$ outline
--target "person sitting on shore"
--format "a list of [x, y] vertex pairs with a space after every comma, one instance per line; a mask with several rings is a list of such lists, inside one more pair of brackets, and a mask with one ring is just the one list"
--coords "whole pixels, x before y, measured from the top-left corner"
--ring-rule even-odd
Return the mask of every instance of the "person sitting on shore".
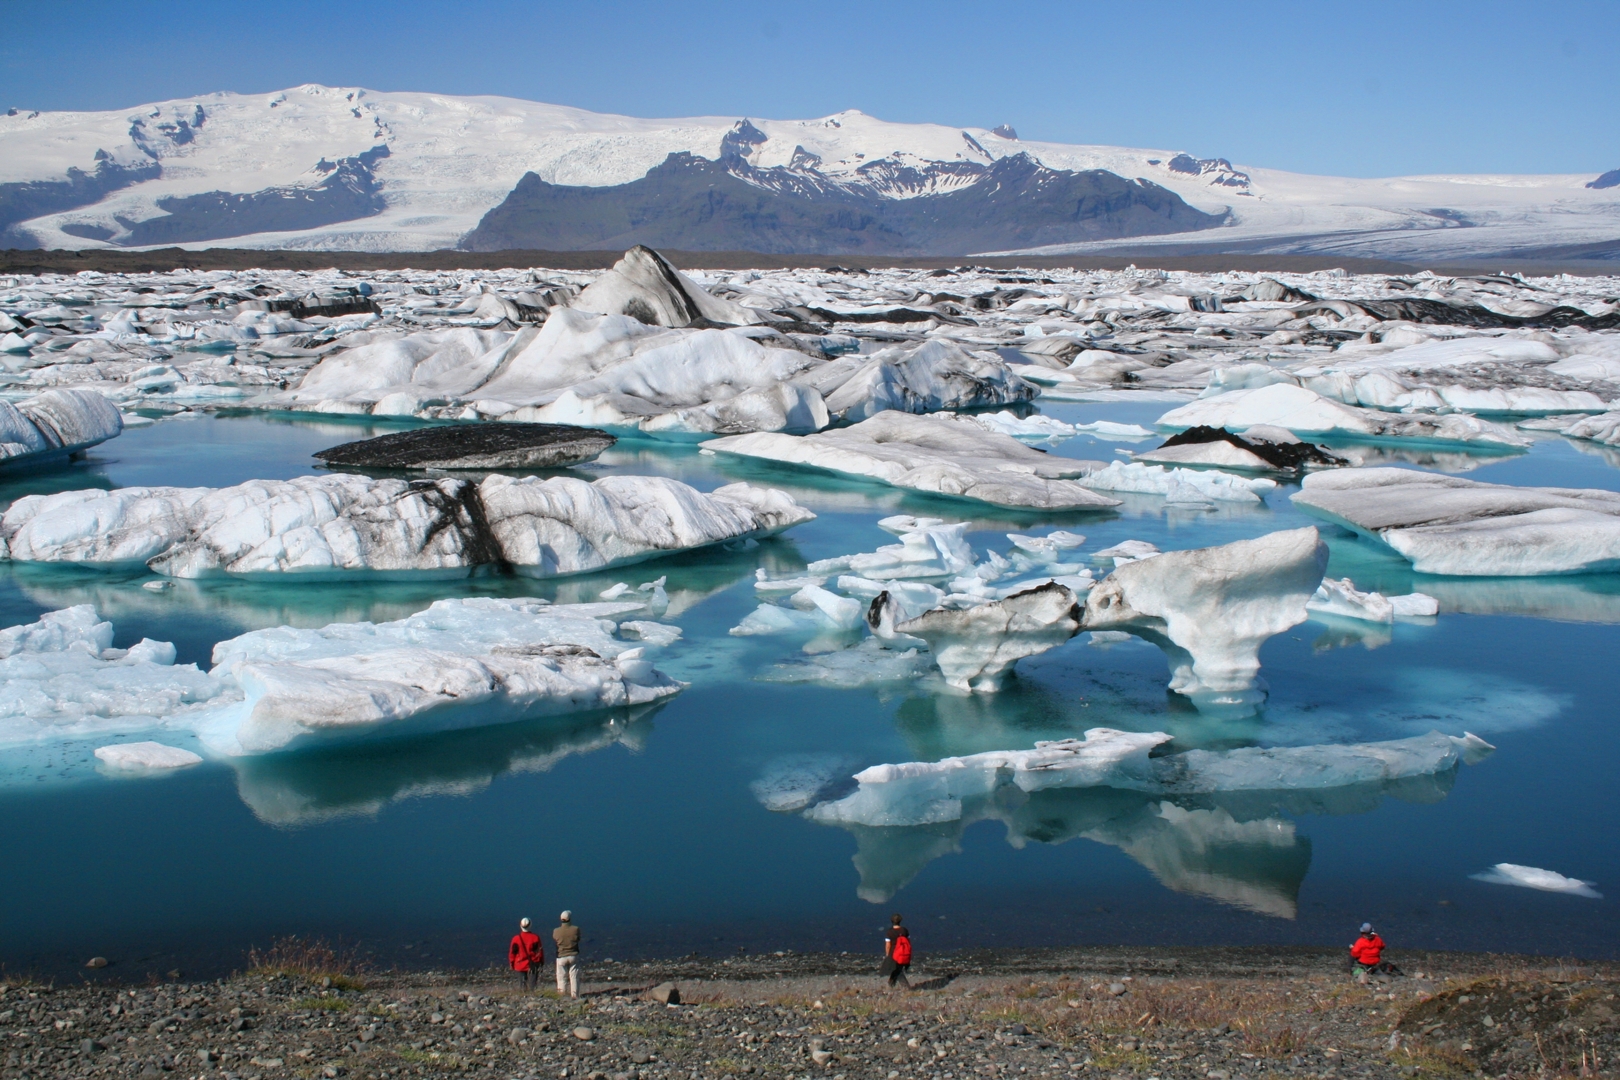
[[1360, 936], [1350, 947], [1350, 951], [1354, 972], [1358, 982], [1366, 983], [1371, 975], [1380, 974], [1381, 968], [1389, 966], [1382, 962], [1382, 953], [1385, 947], [1385, 942], [1376, 932], [1370, 923], [1363, 923], [1360, 929]]
[[907, 928], [903, 924], [901, 914], [894, 914], [891, 919], [891, 926], [885, 939], [884, 956], [884, 973], [888, 975], [890, 988], [898, 984], [910, 988], [907, 976], [912, 956], [912, 948]]
[[530, 931], [530, 918], [521, 918], [519, 933], [513, 937], [509, 947], [509, 962], [512, 969], [518, 973], [521, 987], [526, 991], [538, 988], [540, 973], [544, 959], [543, 946], [540, 936]]

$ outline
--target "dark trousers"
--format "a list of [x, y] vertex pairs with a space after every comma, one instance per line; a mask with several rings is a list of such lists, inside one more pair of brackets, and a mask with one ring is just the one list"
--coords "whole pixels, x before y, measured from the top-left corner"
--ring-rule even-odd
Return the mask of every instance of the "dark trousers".
[[519, 978], [521, 989], [526, 990], [538, 989], [539, 983], [539, 970], [532, 965], [527, 969], [516, 972]]
[[889, 976], [889, 986], [892, 987], [898, 984], [909, 989], [909, 982], [907, 978], [907, 972], [909, 968], [909, 964], [893, 964]]

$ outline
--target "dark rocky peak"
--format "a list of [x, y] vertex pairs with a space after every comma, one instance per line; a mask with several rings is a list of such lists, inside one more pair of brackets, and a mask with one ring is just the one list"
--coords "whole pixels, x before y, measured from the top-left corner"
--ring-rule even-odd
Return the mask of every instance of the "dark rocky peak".
[[1011, 141], [1018, 141], [1019, 137], [1012, 125], [1004, 123], [991, 130], [993, 134], [1003, 139]]
[[721, 145], [721, 160], [735, 157], [750, 160], [758, 147], [768, 141], [768, 136], [753, 125], [746, 118], [737, 122], [731, 130], [723, 137]]
[[1240, 189], [1247, 191], [1252, 181], [1248, 174], [1237, 169], [1225, 158], [1199, 159], [1185, 153], [1180, 153], [1168, 161], [1166, 166], [1170, 171], [1190, 176], [1207, 177], [1211, 184]]
[[796, 145], [793, 155], [788, 166], [789, 170], [800, 171], [818, 171], [822, 163], [822, 158], [818, 155], [808, 151], [801, 145]]

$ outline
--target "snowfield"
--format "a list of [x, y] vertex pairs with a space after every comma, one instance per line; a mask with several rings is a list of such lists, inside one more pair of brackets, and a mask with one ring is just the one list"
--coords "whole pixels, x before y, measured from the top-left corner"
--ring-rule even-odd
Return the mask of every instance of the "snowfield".
[[163, 219], [169, 212], [159, 202], [225, 192], [315, 189], [345, 163], [383, 147], [387, 156], [369, 163], [381, 212], [313, 225], [197, 241], [188, 245], [371, 251], [430, 250], [454, 245], [530, 171], [551, 184], [604, 187], [636, 181], [675, 152], [717, 160], [725, 143], [758, 168], [798, 167], [817, 184], [855, 183], [898, 200], [948, 192], [972, 181], [960, 171], [1024, 152], [1054, 170], [1101, 170], [1166, 187], [1199, 211], [1230, 215], [1227, 225], [1209, 232], [1070, 244], [1060, 250], [1198, 244], [1253, 251], [1326, 251], [1407, 258], [1450, 258], [1613, 240], [1620, 235], [1620, 200], [1615, 189], [1589, 188], [1593, 175], [1445, 176], [1357, 179], [1301, 175], [1197, 156], [1220, 148], [1140, 149], [1021, 141], [986, 129], [891, 123], [851, 110], [812, 120], [715, 117], [640, 119], [506, 98], [377, 91], [309, 84], [267, 95], [214, 94], [105, 112], [0, 114], [0, 184], [64, 180], [70, 167], [93, 175], [102, 164], [162, 173], [112, 191], [92, 204], [46, 214], [19, 225], [20, 233], [47, 248], [94, 247], [129, 235], [123, 222]]

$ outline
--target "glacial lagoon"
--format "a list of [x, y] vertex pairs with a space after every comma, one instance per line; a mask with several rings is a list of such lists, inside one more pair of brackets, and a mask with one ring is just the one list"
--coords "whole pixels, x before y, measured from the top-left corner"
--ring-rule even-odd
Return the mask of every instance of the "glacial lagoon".
[[[1115, 511], [1016, 512], [700, 452], [697, 446], [628, 439], [570, 475], [662, 474], [706, 491], [741, 479], [781, 488], [819, 516], [775, 538], [713, 548], [581, 577], [547, 580], [495, 574], [417, 581], [180, 580], [156, 591], [152, 573], [4, 563], [0, 571], [0, 626], [87, 602], [116, 627], [115, 647], [155, 638], [206, 670], [214, 643], [259, 628], [400, 619], [448, 596], [538, 597], [571, 603], [663, 578], [681, 640], [648, 650], [660, 670], [691, 685], [671, 701], [639, 709], [523, 719], [471, 730], [218, 761], [155, 778], [114, 778], [97, 767], [98, 738], [0, 749], [0, 866], [29, 889], [7, 889], [0, 947], [9, 969], [58, 972], [106, 954], [131, 975], [176, 968], [201, 975], [284, 933], [358, 941], [392, 963], [439, 966], [496, 962], [513, 919], [576, 911], [597, 958], [871, 947], [891, 910], [904, 911], [922, 949], [1094, 943], [1341, 945], [1368, 919], [1399, 949], [1419, 947], [1619, 956], [1612, 901], [1487, 883], [1470, 877], [1502, 862], [1554, 869], [1611, 894], [1620, 884], [1620, 797], [1609, 775], [1620, 753], [1615, 717], [1620, 576], [1466, 579], [1420, 577], [1388, 550], [1328, 526], [1329, 576], [1392, 595], [1420, 590], [1440, 600], [1439, 617], [1384, 626], [1316, 617], [1266, 642], [1260, 654], [1270, 697], [1261, 713], [1235, 721], [1205, 716], [1166, 689], [1166, 656], [1147, 642], [1075, 640], [1024, 661], [1000, 694], [959, 694], [934, 676], [844, 689], [805, 679], [812, 634], [739, 637], [728, 632], [756, 608], [755, 571], [784, 577], [812, 562], [893, 542], [877, 520], [898, 513], [966, 521], [975, 551], [1008, 551], [1007, 533], [1083, 532], [1085, 553], [1140, 539], [1167, 550], [1208, 546], [1313, 524], [1278, 488], [1260, 505], [1191, 509], [1132, 495]], [[766, 804], [807, 777], [833, 791], [866, 766], [1030, 748], [1098, 728], [1169, 733], [1175, 750], [1342, 745], [1471, 732], [1497, 748], [1481, 761], [1407, 782], [1249, 801], [1166, 797], [1109, 788], [1049, 791], [967, 807], [959, 819], [886, 828], [828, 823]], [[314, 451], [399, 425], [218, 413], [134, 427], [68, 466], [7, 477], [0, 504], [30, 493], [155, 484], [216, 486], [315, 473]], [[1620, 490], [1620, 472], [1600, 448], [1547, 437], [1520, 455], [1419, 457], [1413, 464], [1497, 483]], [[1046, 416], [1152, 425], [1163, 403], [1043, 404]], [[1122, 444], [1078, 436], [1050, 451], [1108, 461]]]

